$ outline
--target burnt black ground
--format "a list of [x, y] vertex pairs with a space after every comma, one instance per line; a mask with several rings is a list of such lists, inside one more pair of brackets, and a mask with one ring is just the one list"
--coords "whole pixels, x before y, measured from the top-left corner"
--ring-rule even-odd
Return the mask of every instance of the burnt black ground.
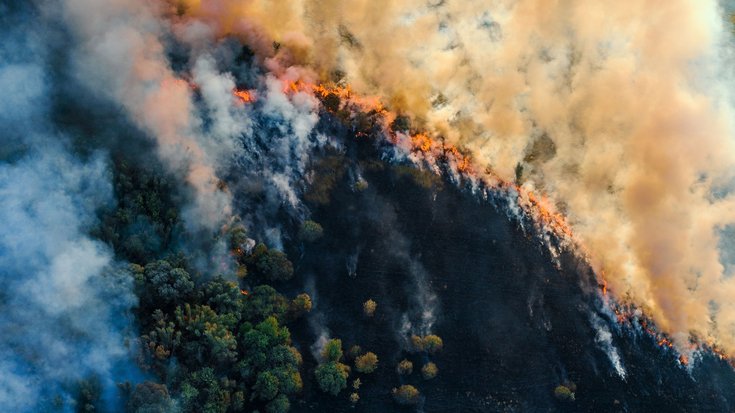
[[[562, 255], [558, 269], [552, 262], [547, 249], [500, 208], [446, 181], [427, 189], [388, 163], [374, 162], [379, 154], [365, 142], [348, 145], [345, 163], [360, 168], [370, 187], [362, 192], [353, 190], [349, 172], [341, 176], [327, 205], [311, 205], [314, 219], [324, 225], [325, 237], [313, 245], [290, 244], [298, 277], [289, 287], [296, 291], [306, 286], [315, 296], [315, 307], [308, 322], [291, 328], [304, 356], [304, 398], [292, 405], [293, 412], [392, 412], [417, 410], [394, 405], [389, 390], [403, 383], [414, 384], [423, 394], [420, 412], [564, 411], [575, 412], [707, 412], [732, 411], [735, 406], [735, 373], [726, 363], [707, 355], [688, 372], [671, 351], [657, 347], [652, 338], [632, 330], [623, 330], [601, 312], [592, 271], [569, 254]], [[355, 343], [378, 355], [381, 365], [372, 375], [350, 375], [361, 378], [360, 401], [353, 407], [349, 402], [350, 386], [335, 398], [318, 391], [313, 373], [316, 362], [309, 347], [317, 338], [319, 326], [326, 327], [331, 337], [342, 338], [345, 350]], [[430, 359], [440, 368], [437, 379], [423, 381], [418, 371], [428, 356], [404, 353], [406, 335], [400, 333], [403, 313], [416, 323], [421, 310], [416, 298], [420, 282], [436, 295], [437, 319], [431, 331], [444, 338], [445, 350]], [[627, 374], [622, 380], [595, 339], [597, 333], [590, 320], [594, 312], [610, 330]], [[556, 401], [553, 388], [568, 380], [577, 384], [576, 401]], [[395, 374], [395, 364], [406, 356], [414, 361], [414, 373], [406, 379]], [[362, 315], [362, 303], [370, 297], [379, 303], [374, 319]], [[355, 277], [349, 275], [347, 262], [359, 250]]]

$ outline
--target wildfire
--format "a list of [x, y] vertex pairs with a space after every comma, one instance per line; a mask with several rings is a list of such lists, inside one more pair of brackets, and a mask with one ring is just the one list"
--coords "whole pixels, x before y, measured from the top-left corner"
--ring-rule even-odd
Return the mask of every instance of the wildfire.
[[[560, 240], [567, 242], [571, 248], [582, 257], [589, 257], [582, 243], [576, 238], [568, 221], [556, 208], [552, 200], [543, 194], [538, 195], [522, 186], [504, 180], [489, 167], [485, 169], [486, 179], [479, 178], [473, 168], [474, 163], [471, 157], [462, 153], [459, 147], [446, 143], [440, 138], [433, 137], [425, 131], [412, 131], [408, 136], [393, 132], [388, 126], [392, 120], [396, 118], [396, 114], [388, 111], [378, 99], [361, 97], [348, 86], [321, 84], [313, 85], [300, 80], [285, 83], [284, 93], [311, 92], [318, 98], [325, 99], [334, 96], [340, 98], [340, 109], [348, 106], [353, 109], [377, 113], [381, 118], [377, 121], [382, 127], [385, 139], [414, 153], [421, 154], [420, 158], [432, 164], [442, 160], [455, 169], [461, 176], [483, 182], [489, 186], [516, 194], [519, 206], [531, 217], [539, 228]], [[606, 301], [613, 309], [618, 324], [630, 324], [637, 323], [643, 331], [654, 339], [657, 346], [679, 352], [670, 338], [658, 332], [632, 308], [623, 307], [610, 301]], [[609, 291], [604, 272], [598, 274], [602, 296], [607, 297]], [[711, 346], [700, 344], [699, 347], [706, 347], [721, 359], [733, 363], [723, 352]], [[689, 357], [679, 353], [678, 362], [685, 367], [689, 364]], [[359, 138], [367, 135], [363, 132], [355, 132]], [[698, 347], [694, 345], [689, 350], [693, 350]]]
[[233, 91], [233, 95], [241, 101], [242, 103], [247, 104], [252, 103], [255, 101], [254, 96], [250, 91], [246, 90], [240, 90], [236, 89]]
[[417, 149], [422, 152], [428, 152], [431, 148], [433, 143], [431, 139], [427, 135], [422, 133], [417, 134], [412, 136], [411, 140], [413, 147]]
[[249, 292], [247, 290], [241, 289], [240, 292], [242, 295], [247, 296], [249, 295]]

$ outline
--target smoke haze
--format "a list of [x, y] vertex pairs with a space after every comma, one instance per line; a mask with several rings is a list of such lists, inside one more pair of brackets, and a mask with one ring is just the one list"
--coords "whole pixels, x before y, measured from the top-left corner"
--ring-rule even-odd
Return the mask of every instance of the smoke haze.
[[[198, 1], [181, 1], [187, 13], [210, 25], [218, 34], [236, 33], [265, 59], [306, 66], [328, 81], [336, 70], [358, 93], [379, 95], [393, 109], [413, 116], [415, 123], [468, 150], [479, 165], [493, 170], [485, 179], [492, 183], [495, 174], [507, 182], [517, 180], [528, 190], [547, 194], [566, 216], [599, 275], [603, 273], [616, 297], [641, 305], [684, 348], [691, 333], [731, 350], [735, 348], [735, 306], [732, 302], [735, 284], [721, 260], [721, 230], [733, 224], [731, 185], [735, 151], [733, 147], [731, 79], [726, 70], [731, 59], [730, 32], [724, 10], [716, 1], [624, 2], [543, 1], [537, 0], [480, 2], [369, 1], [332, 2]], [[264, 39], [276, 41], [284, 47], [276, 51]]]
[[130, 349], [124, 345], [129, 319], [128, 310], [137, 303], [131, 291], [131, 276], [113, 260], [112, 251], [104, 244], [91, 238], [88, 233], [96, 223], [96, 210], [113, 202], [108, 168], [103, 154], [95, 153], [84, 159], [76, 158], [69, 149], [70, 140], [48, 122], [50, 109], [47, 98], [51, 91], [47, 85], [52, 75], [47, 68], [48, 49], [40, 42], [42, 35], [34, 30], [21, 30], [13, 14], [3, 19], [2, 37], [7, 41], [0, 48], [0, 88], [5, 92], [0, 105], [0, 122], [3, 126], [0, 142], [3, 149], [0, 161], [0, 275], [3, 288], [0, 298], [0, 371], [0, 406], [9, 411], [48, 411], [56, 397], [65, 403], [72, 398], [75, 382], [94, 376], [100, 381], [106, 402], [114, 402], [115, 381], [135, 376], [136, 369], [128, 366]]

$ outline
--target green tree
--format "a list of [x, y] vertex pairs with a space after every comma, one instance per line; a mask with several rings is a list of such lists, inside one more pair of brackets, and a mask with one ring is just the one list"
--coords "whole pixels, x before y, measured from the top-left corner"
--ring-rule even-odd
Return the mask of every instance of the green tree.
[[127, 408], [130, 413], [168, 413], [174, 408], [167, 388], [164, 384], [160, 384], [148, 381], [136, 385], [127, 403]]
[[222, 389], [220, 382], [215, 374], [213, 369], [207, 367], [193, 373], [186, 378], [181, 386], [182, 407], [184, 412], [199, 413], [225, 413], [229, 406], [229, 396], [226, 390]]
[[285, 253], [272, 249], [268, 249], [261, 242], [255, 249], [249, 261], [253, 263], [259, 275], [271, 281], [281, 281], [290, 279], [293, 275], [293, 265], [288, 259]]
[[314, 221], [308, 220], [303, 222], [299, 230], [299, 237], [302, 241], [309, 242], [315, 242], [323, 236], [323, 229], [321, 225]]
[[321, 351], [321, 355], [324, 360], [329, 361], [336, 362], [340, 360], [343, 356], [342, 343], [340, 339], [331, 339], [326, 343], [324, 347]]
[[177, 330], [174, 323], [167, 321], [167, 317], [161, 310], [157, 309], [152, 316], [154, 323], [152, 330], [141, 336], [141, 340], [148, 355], [155, 361], [162, 361], [166, 360], [175, 353], [180, 346], [181, 342], [181, 332]]
[[287, 300], [273, 288], [267, 285], [261, 285], [254, 288], [247, 296], [244, 302], [243, 315], [245, 319], [253, 321], [259, 321], [271, 316], [280, 320], [287, 311], [289, 305]]
[[368, 374], [373, 372], [376, 370], [378, 363], [378, 359], [377, 355], [371, 352], [368, 352], [363, 355], [356, 358], [355, 361], [355, 367], [358, 372]]
[[341, 363], [330, 361], [317, 366], [315, 373], [317, 382], [321, 390], [336, 396], [339, 392], [347, 386], [347, 379], [349, 375], [349, 367]]
[[184, 355], [197, 365], [203, 365], [204, 361], [211, 360], [224, 364], [234, 362], [237, 356], [236, 350], [237, 346], [237, 341], [231, 330], [236, 326], [236, 319], [234, 315], [230, 314], [219, 315], [206, 305], [191, 305], [187, 303], [182, 307], [178, 307], [175, 312], [176, 322], [184, 336], [183, 345]]
[[151, 311], [157, 308], [166, 310], [179, 303], [189, 301], [194, 289], [194, 283], [187, 271], [182, 268], [174, 268], [168, 261], [160, 260], [147, 264], [143, 269], [143, 273], [139, 272], [135, 274], [136, 287], [136, 292], [139, 297], [142, 311]]
[[236, 282], [226, 280], [219, 275], [205, 284], [202, 293], [202, 301], [219, 314], [233, 314], [238, 321], [244, 308], [244, 298]]
[[290, 403], [288, 399], [284, 394], [280, 394], [267, 404], [265, 408], [266, 413], [285, 413], [289, 411], [290, 407]]
[[271, 400], [275, 398], [278, 393], [279, 387], [279, 380], [274, 374], [269, 371], [265, 371], [258, 374], [255, 385], [253, 386], [254, 394], [262, 400]]
[[238, 224], [231, 227], [228, 232], [228, 242], [230, 250], [234, 252], [236, 256], [241, 256], [243, 252], [242, 249], [247, 240], [247, 231], [242, 224]]

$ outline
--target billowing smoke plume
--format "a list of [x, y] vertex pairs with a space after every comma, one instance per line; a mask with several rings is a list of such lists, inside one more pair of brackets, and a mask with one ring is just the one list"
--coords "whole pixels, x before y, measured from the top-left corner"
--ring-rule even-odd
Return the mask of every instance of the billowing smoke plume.
[[[218, 125], [214, 128], [213, 138], [202, 133], [202, 126], [194, 112], [191, 87], [187, 81], [176, 75], [172, 69], [162, 43], [166, 28], [159, 19], [159, 14], [155, 3], [140, 1], [114, 1], [102, 3], [88, 0], [69, 0], [64, 2], [63, 13], [67, 24], [74, 29], [80, 44], [75, 55], [76, 73], [81, 84], [118, 102], [136, 124], [156, 139], [160, 156], [174, 172], [181, 172], [195, 190], [194, 210], [190, 213], [194, 218], [186, 221], [191, 226], [201, 225], [210, 229], [222, 223], [231, 213], [231, 200], [228, 194], [219, 188], [215, 167], [223, 154], [223, 150], [206, 150], [231, 138], [232, 126]], [[205, 81], [203, 94], [206, 102], [217, 115], [224, 115], [215, 100], [223, 85], [217, 85], [216, 73], [212, 74], [207, 62], [203, 59], [196, 67], [195, 76]], [[224, 151], [224, 156], [232, 156], [235, 151]], [[228, 86], [226, 78], [218, 80]], [[241, 128], [247, 127], [247, 122], [242, 122]], [[224, 124], [228, 120], [217, 120]]]
[[732, 172], [735, 163], [730, 76], [725, 72], [731, 33], [717, 1], [672, 0], [667, 2], [507, 1], [250, 1], [176, 1], [179, 11], [206, 23], [220, 34], [236, 33], [265, 60], [307, 66], [329, 81], [337, 72], [359, 93], [380, 95], [393, 109], [410, 114], [418, 125], [469, 150], [481, 168], [492, 168], [492, 175], [524, 185], [527, 190], [546, 193], [567, 216], [597, 272], [605, 275], [614, 294], [644, 308], [683, 347], [691, 333], [735, 351], [735, 279], [726, 274], [719, 250], [721, 231], [733, 224]]
[[116, 383], [134, 377], [135, 369], [130, 367], [130, 349], [124, 345], [130, 309], [137, 301], [131, 291], [132, 276], [113, 261], [113, 254], [107, 246], [88, 235], [96, 223], [96, 210], [113, 202], [109, 171], [104, 155], [97, 153], [82, 159], [73, 155], [67, 137], [57, 132], [49, 122], [50, 73], [47, 67], [47, 49], [40, 42], [42, 34], [16, 23], [25, 21], [26, 15], [11, 14], [2, 19], [0, 54], [0, 89], [4, 91], [0, 104], [0, 148], [0, 263], [0, 370], [0, 410], [28, 412], [74, 409], [69, 400], [77, 395], [79, 380], [97, 377], [108, 402], [114, 402]]

